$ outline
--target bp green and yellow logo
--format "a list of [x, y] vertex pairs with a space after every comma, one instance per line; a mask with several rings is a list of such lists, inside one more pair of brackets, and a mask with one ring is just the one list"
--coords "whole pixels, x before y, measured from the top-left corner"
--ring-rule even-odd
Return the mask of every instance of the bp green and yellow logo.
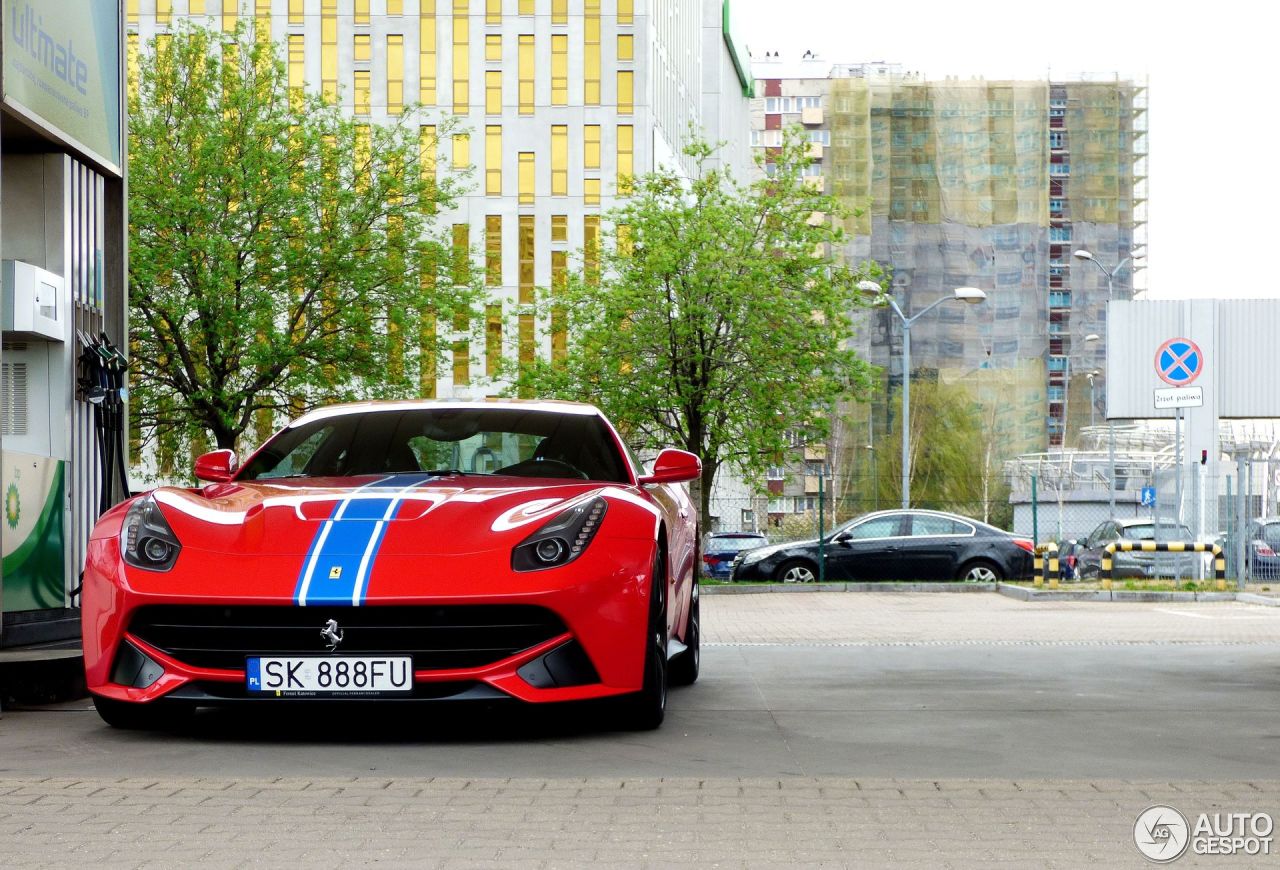
[[11, 483], [7, 489], [5, 499], [5, 518], [8, 525], [11, 529], [16, 529], [19, 522], [21, 509], [19, 492], [15, 484]]

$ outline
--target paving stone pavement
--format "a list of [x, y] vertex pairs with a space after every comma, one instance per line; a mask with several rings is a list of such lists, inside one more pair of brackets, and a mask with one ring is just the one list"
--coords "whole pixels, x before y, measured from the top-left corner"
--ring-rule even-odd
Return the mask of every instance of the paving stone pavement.
[[[339, 779], [66, 779], [0, 780], [0, 858], [4, 866], [25, 868], [322, 867], [756, 867], [1053, 868], [1146, 866], [1133, 843], [1132, 828], [1138, 812], [1155, 803], [1171, 804], [1189, 816], [1203, 812], [1280, 812], [1280, 781], [1189, 783], [1129, 783], [1109, 781], [912, 781], [836, 779], [538, 779], [504, 780], [359, 778]], [[1226, 867], [1275, 866], [1275, 859], [1187, 855], [1177, 866]]]

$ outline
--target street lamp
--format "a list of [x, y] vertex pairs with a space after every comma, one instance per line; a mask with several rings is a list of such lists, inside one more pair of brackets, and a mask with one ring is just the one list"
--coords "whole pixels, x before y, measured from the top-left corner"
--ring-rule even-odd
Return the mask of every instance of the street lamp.
[[[1077, 259], [1090, 262], [1100, 269], [1107, 278], [1108, 292], [1108, 301], [1113, 301], [1114, 289], [1114, 278], [1124, 266], [1135, 259], [1145, 255], [1135, 252], [1138, 248], [1132, 248], [1129, 256], [1121, 260], [1113, 269], [1108, 269], [1089, 251], [1085, 249], [1079, 249], [1073, 252], [1073, 256]], [[1109, 504], [1110, 516], [1114, 517], [1116, 509], [1116, 483], [1115, 440], [1114, 423], [1108, 416], [1108, 442], [1110, 473], [1109, 488]], [[1092, 337], [1097, 341], [1097, 336]]]
[[910, 383], [910, 330], [914, 322], [937, 306], [950, 301], [956, 301], [972, 304], [982, 303], [987, 297], [983, 290], [972, 287], [960, 287], [953, 290], [952, 295], [936, 300], [911, 317], [906, 316], [893, 298], [887, 294], [879, 284], [868, 280], [858, 282], [857, 288], [863, 292], [884, 300], [898, 317], [903, 327], [902, 448], [902, 508], [910, 507], [910, 464], [909, 441]]

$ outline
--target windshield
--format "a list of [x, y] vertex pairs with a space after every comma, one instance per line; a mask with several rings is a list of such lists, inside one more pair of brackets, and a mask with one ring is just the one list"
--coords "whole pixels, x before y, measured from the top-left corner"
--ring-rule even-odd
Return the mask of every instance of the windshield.
[[760, 535], [740, 535], [728, 537], [712, 537], [707, 540], [704, 552], [710, 554], [739, 551], [763, 546], [767, 544], [767, 538]]
[[288, 477], [336, 477], [424, 472], [510, 475], [629, 482], [627, 467], [602, 419], [594, 415], [497, 407], [453, 408], [374, 410], [320, 418], [284, 430], [266, 444], [236, 478], [240, 480], [261, 480]]
[[[1156, 540], [1156, 527], [1152, 524], [1138, 524], [1125, 527], [1121, 531], [1121, 538], [1127, 540]], [[1186, 526], [1176, 527], [1165, 525], [1160, 525], [1160, 538], [1164, 540], [1174, 540], [1193, 541], [1190, 530]]]

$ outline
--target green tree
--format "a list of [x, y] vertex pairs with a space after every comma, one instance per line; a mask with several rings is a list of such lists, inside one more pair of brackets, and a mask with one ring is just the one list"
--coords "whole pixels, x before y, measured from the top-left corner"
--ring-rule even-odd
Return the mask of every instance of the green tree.
[[[337, 106], [291, 88], [275, 47], [243, 27], [232, 37], [192, 27], [154, 41], [143, 54], [130, 99], [130, 283], [134, 422], [145, 439], [156, 439], [165, 472], [194, 445], [232, 448], [255, 421], [258, 436], [270, 431], [279, 416], [338, 399], [411, 395], [434, 385], [438, 356], [435, 324], [466, 321], [477, 293], [467, 259], [451, 257], [452, 242], [435, 227], [436, 211], [453, 203], [464, 180], [458, 175], [436, 176], [433, 140], [412, 110], [387, 125], [366, 125], [344, 116]], [[448, 134], [453, 121], [436, 124], [436, 139]]]
[[[945, 384], [916, 375], [911, 382], [911, 424], [910, 457], [911, 501], [913, 506], [961, 513], [1001, 525], [1012, 520], [1008, 499], [1009, 489], [999, 464], [994, 408], [985, 409], [962, 384]], [[883, 507], [901, 504], [901, 426], [895, 424], [883, 446], [877, 444], [879, 501]], [[886, 406], [900, 422], [901, 388], [893, 391]]]
[[835, 399], [868, 390], [870, 368], [845, 346], [852, 332], [851, 313], [861, 303], [856, 282], [881, 273], [871, 264], [855, 270], [831, 258], [843, 241], [840, 206], [803, 178], [806, 145], [791, 134], [772, 158], [773, 175], [745, 186], [723, 169], [710, 167], [713, 147], [696, 139], [685, 150], [697, 168], [691, 181], [672, 168], [627, 181], [632, 196], [608, 215], [603, 245], [584, 253], [584, 266], [545, 300], [551, 324], [567, 328], [567, 347], [548, 361], [527, 361], [517, 383], [526, 392], [595, 402], [618, 423], [631, 443], [643, 450], [674, 445], [700, 455], [704, 472], [694, 488], [704, 528], [708, 528], [709, 492], [719, 470], [729, 462], [754, 479], [789, 446], [789, 432], [821, 440]]

